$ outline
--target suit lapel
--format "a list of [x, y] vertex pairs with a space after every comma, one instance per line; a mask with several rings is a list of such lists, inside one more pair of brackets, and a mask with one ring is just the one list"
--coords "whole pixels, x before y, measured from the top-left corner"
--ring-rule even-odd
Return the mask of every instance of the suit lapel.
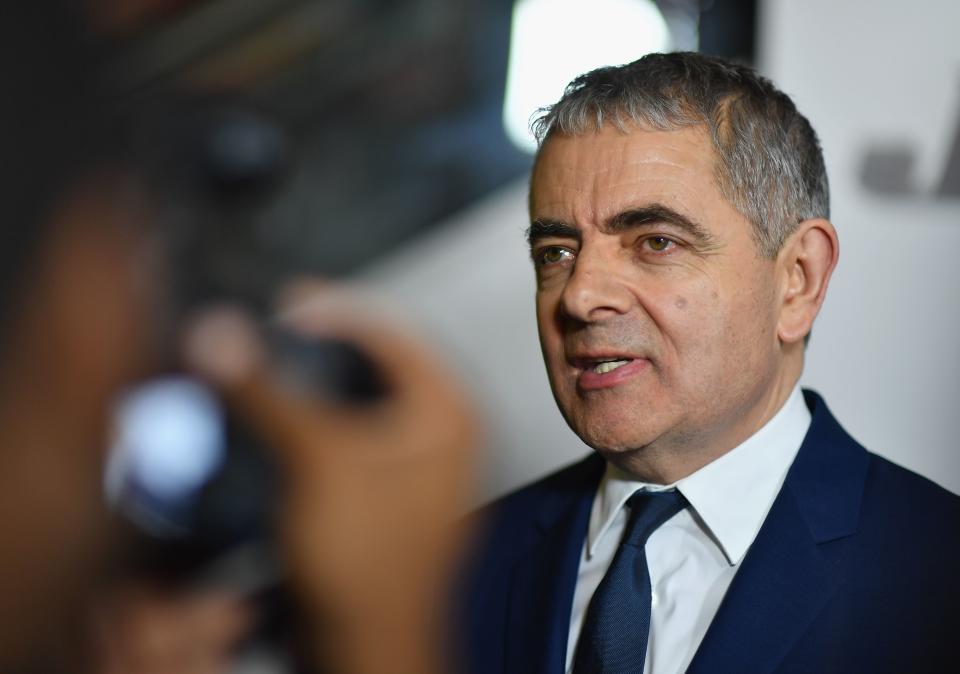
[[730, 587], [688, 670], [691, 674], [711, 672], [771, 672], [775, 669], [842, 583], [822, 554], [820, 544], [855, 533], [867, 470], [867, 454], [839, 426], [817, 394], [805, 392], [813, 417], [809, 431], [780, 492]]
[[506, 637], [506, 672], [513, 674], [562, 674], [564, 669], [570, 617], [580, 558], [586, 534], [593, 497], [603, 469], [603, 461], [593, 457], [588, 460], [583, 483], [560, 496], [559, 501], [543, 505], [537, 522], [542, 534], [538, 542], [516, 566], [511, 580]]
[[772, 672], [835, 591], [838, 584], [806, 528], [792, 495], [781, 490], [762, 529], [737, 573], [688, 670], [690, 674], [701, 672]]

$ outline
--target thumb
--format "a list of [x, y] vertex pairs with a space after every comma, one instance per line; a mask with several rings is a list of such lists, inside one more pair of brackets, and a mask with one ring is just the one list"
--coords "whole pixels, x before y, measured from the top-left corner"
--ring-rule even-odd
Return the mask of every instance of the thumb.
[[188, 322], [184, 335], [183, 352], [187, 366], [215, 387], [230, 408], [234, 411], [280, 455], [280, 459], [299, 467], [306, 452], [315, 457], [320, 448], [316, 447], [317, 428], [324, 423], [324, 417], [334, 413], [321, 403], [297, 394], [284, 385], [270, 368], [269, 356], [253, 320], [241, 310], [230, 307], [218, 307], [202, 311]]

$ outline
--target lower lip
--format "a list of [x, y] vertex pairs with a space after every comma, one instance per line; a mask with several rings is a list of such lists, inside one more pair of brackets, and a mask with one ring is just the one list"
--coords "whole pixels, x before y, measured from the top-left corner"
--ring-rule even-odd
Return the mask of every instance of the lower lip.
[[616, 386], [636, 376], [649, 366], [649, 361], [642, 359], [636, 359], [614, 370], [603, 374], [599, 374], [592, 370], [585, 370], [580, 373], [577, 380], [578, 388], [585, 391], [602, 389]]

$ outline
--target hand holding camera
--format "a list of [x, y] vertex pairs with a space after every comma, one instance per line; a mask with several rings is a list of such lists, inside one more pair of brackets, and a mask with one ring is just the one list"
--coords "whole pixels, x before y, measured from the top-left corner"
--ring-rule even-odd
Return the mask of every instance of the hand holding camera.
[[[442, 672], [438, 646], [446, 592], [462, 535], [456, 524], [468, 505], [477, 428], [465, 398], [435, 361], [414, 339], [368, 313], [358, 312], [354, 303], [328, 289], [306, 291], [301, 287], [294, 295], [293, 307], [282, 314], [284, 324], [301, 335], [350, 342], [369, 358], [382, 377], [385, 392], [379, 400], [362, 405], [349, 405], [306, 395], [285, 385], [271, 368], [269, 357], [252, 322], [236, 311], [215, 310], [199, 316], [187, 333], [186, 362], [218, 390], [229, 406], [276, 451], [284, 481], [284, 500], [280, 525], [283, 550], [301, 609], [315, 632], [307, 641], [316, 647], [316, 658], [337, 672]], [[374, 634], [379, 648], [368, 647]]]

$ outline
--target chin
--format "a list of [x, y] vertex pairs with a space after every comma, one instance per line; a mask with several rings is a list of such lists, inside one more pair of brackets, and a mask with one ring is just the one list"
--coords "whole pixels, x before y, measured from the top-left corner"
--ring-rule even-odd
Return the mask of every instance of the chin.
[[608, 420], [597, 420], [584, 423], [573, 427], [574, 432], [589, 446], [605, 456], [610, 455], [620, 455], [646, 447], [658, 437], [656, 433], [649, 429], [645, 429], [635, 421], [631, 423], [625, 420], [617, 420], [612, 422]]

